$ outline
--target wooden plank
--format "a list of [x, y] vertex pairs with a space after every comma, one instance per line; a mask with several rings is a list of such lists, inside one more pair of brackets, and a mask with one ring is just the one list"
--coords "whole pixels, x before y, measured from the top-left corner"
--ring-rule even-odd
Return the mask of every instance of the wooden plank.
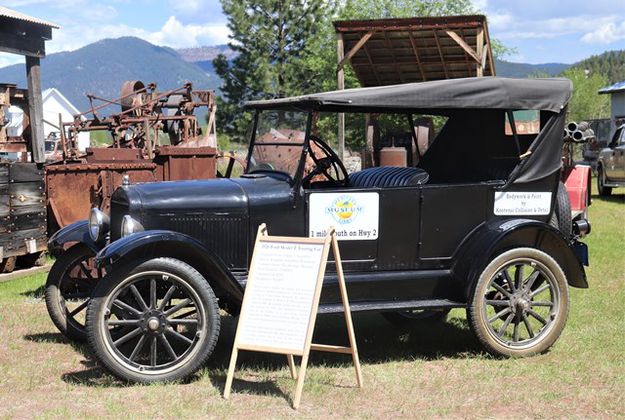
[[380, 83], [380, 78], [376, 70], [371, 56], [366, 45], [363, 45], [363, 50], [366, 56], [371, 70], [378, 83]]
[[45, 143], [43, 125], [43, 115], [42, 98], [40, 61], [38, 57], [33, 57], [27, 56], [26, 59], [27, 79], [28, 79], [30, 123], [31, 131], [31, 148], [33, 161], [37, 163], [45, 163]]
[[311, 344], [311, 350], [318, 351], [330, 352], [347, 354], [351, 354], [352, 352], [351, 348], [349, 347], [331, 345], [319, 344], [313, 344], [315, 343]]
[[338, 63], [337, 71], [343, 68], [345, 64], [350, 60], [371, 37], [375, 31], [370, 31], [363, 35], [362, 37]]
[[[345, 113], [338, 113], [338, 131], [337, 135], [338, 145], [338, 152], [339, 158], [344, 159], [345, 139]], [[340, 63], [344, 57], [344, 42], [342, 33], [337, 33], [337, 62]], [[344, 69], [340, 68], [337, 72], [337, 86], [338, 90], [344, 90], [345, 86]]]
[[37, 182], [26, 182], [9, 184], [10, 202], [11, 207], [15, 208], [25, 206], [40, 206], [45, 204], [45, 185], [43, 181]]
[[448, 79], [449, 77], [442, 50], [440, 44], [439, 38], [437, 33], [434, 29], [433, 32], [438, 50], [441, 63], [443, 67], [445, 78]]
[[416, 42], [411, 32], [409, 32], [409, 37], [412, 48], [413, 51], [416, 59], [417, 65], [421, 74], [422, 79], [423, 81], [427, 81], [419, 56], [418, 51], [416, 44]]
[[484, 74], [484, 69], [482, 57], [484, 46], [484, 31], [481, 27], [478, 31], [476, 39], [477, 57], [477, 76], [481, 78]]
[[[467, 68], [467, 72], [470, 76], [472, 74], [472, 70], [471, 65], [469, 61], [469, 57], [468, 54], [464, 54], [465, 58], [466, 68]], [[463, 29], [461, 32], [463, 39], [466, 39], [466, 36]]]
[[42, 39], [33, 38], [22, 36], [4, 31], [0, 31], [0, 52], [3, 52], [21, 55], [31, 57], [41, 58], [45, 57], [45, 41]]
[[451, 38], [472, 58], [478, 63], [482, 62], [481, 61], [481, 56], [462, 39], [458, 34], [453, 31], [446, 31], [447, 35]]
[[393, 61], [393, 66], [395, 69], [401, 82], [401, 83], [405, 83], [400, 67], [397, 65], [397, 61], [393, 50], [393, 47], [390, 42], [388, 38], [388, 32], [384, 30], [384, 36], [387, 47], [392, 57]]
[[356, 373], [358, 386], [362, 389], [363, 382], [355, 335], [347, 291], [338, 242], [335, 232], [332, 235], [332, 248], [335, 261], [339, 287], [342, 301], [344, 309], [344, 313], [352, 357]]

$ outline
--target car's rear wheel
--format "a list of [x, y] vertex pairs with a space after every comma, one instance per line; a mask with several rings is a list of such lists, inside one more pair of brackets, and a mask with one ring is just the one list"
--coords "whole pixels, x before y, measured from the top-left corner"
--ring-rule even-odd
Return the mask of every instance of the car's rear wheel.
[[132, 262], [121, 267], [116, 268], [97, 286], [88, 309], [87, 326], [89, 341], [98, 359], [114, 374], [124, 380], [138, 383], [165, 382], [182, 379], [194, 373], [212, 354], [218, 338], [220, 327], [219, 310], [217, 300], [207, 280], [191, 266], [179, 260], [168, 258], [157, 258], [138, 263]]
[[600, 196], [610, 196], [612, 192], [612, 187], [608, 187], [604, 185], [605, 181], [605, 174], [602, 165], [598, 165], [597, 170], [597, 182], [598, 192]]
[[542, 353], [548, 350], [560, 336], [567, 319], [569, 303], [568, 287], [565, 275], [558, 263], [549, 255], [537, 249], [531, 248], [515, 248], [501, 254], [491, 261], [482, 272], [476, 284], [467, 312], [470, 326], [483, 346], [492, 354], [502, 356], [523, 357]]
[[559, 182], [557, 192], [555, 204], [554, 215], [556, 215], [556, 226], [565, 237], [568, 238], [572, 236], [572, 219], [570, 199], [564, 183]]
[[99, 278], [104, 273], [96, 268], [94, 262], [95, 253], [84, 244], [76, 244], [59, 256], [53, 265], [48, 275], [45, 287], [45, 297], [46, 305], [50, 318], [61, 333], [71, 340], [82, 342], [87, 340], [85, 325], [86, 309], [92, 292]]

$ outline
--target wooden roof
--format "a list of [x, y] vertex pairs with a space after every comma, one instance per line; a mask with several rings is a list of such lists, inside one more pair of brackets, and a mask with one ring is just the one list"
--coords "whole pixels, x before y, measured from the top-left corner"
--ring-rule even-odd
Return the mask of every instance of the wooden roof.
[[377, 86], [456, 78], [495, 75], [495, 71], [486, 18], [482, 15], [366, 20], [336, 21], [334, 25], [339, 41], [339, 56], [341, 56], [341, 37], [343, 44], [342, 51], [343, 59], [339, 61], [338, 71], [349, 62], [363, 86]]

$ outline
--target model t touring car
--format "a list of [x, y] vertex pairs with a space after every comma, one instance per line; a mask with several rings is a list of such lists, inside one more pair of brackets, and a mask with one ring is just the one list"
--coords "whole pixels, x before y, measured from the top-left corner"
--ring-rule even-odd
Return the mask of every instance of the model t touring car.
[[[586, 288], [587, 247], [578, 239], [588, 231], [588, 223], [578, 219], [572, 228], [562, 228], [557, 219], [568, 211], [566, 192], [559, 182], [566, 106], [571, 96], [571, 83], [565, 79], [520, 80], [486, 77], [348, 90], [247, 103], [255, 113], [245, 173], [240, 178], [124, 185], [113, 194], [110, 215], [93, 209], [88, 220], [69, 225], [50, 239], [49, 248], [58, 258], [48, 280], [47, 302], [55, 324], [71, 338], [85, 337], [85, 319], [79, 317], [87, 307], [86, 333], [98, 359], [120, 378], [140, 382], [172, 380], [190, 375], [210, 357], [220, 332], [220, 309], [235, 317], [240, 309], [257, 227], [264, 222], [273, 235], [320, 236], [328, 226], [336, 227], [352, 311], [380, 311], [393, 321], [444, 314], [452, 308], [466, 308], [470, 326], [485, 349], [496, 355], [525, 356], [544, 352], [552, 346], [564, 328], [569, 306], [568, 286]], [[317, 134], [318, 115], [339, 113], [389, 115], [386, 126], [404, 125], [414, 135], [414, 118], [427, 115], [437, 120], [440, 128], [428, 149], [406, 167], [370, 167], [350, 174], [332, 148]], [[336, 278], [330, 262], [322, 290], [320, 313], [342, 312]], [[538, 134], [519, 133], [513, 116], [520, 110], [535, 112]]]

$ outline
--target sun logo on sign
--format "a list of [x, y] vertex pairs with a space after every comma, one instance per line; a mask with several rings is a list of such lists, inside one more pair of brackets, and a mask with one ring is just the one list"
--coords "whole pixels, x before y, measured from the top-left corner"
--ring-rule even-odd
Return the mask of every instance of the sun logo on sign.
[[343, 195], [338, 197], [332, 202], [330, 206], [326, 207], [326, 213], [330, 214], [340, 225], [352, 223], [362, 211], [363, 209], [351, 195]]

